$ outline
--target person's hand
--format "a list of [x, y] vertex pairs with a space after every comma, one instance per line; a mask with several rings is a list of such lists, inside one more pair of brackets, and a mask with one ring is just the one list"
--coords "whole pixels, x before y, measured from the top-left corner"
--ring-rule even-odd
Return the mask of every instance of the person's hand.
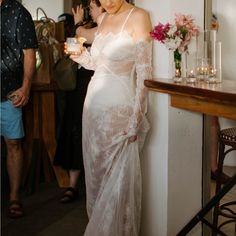
[[[136, 141], [138, 137], [137, 135], [134, 135], [128, 138], [128, 144], [132, 143]], [[127, 135], [127, 132], [125, 131], [124, 130], [123, 135]]]
[[76, 60], [86, 49], [86, 48], [82, 46], [82, 47], [79, 48], [81, 49], [73, 53], [70, 53], [70, 58], [75, 61], [76, 61]]
[[128, 144], [132, 143], [136, 141], [138, 136], [136, 135], [132, 136], [128, 139]]
[[68, 43], [64, 42], [64, 50], [63, 50], [65, 55], [69, 54], [68, 53], [67, 48], [67, 44]]
[[83, 22], [84, 16], [84, 10], [82, 4], [79, 4], [81, 5], [74, 7], [76, 8], [72, 8], [72, 12], [74, 17], [74, 24], [76, 24], [82, 22]]
[[78, 51], [74, 52], [69, 52], [68, 49], [68, 45], [65, 41], [64, 43], [64, 54], [67, 55], [77, 55], [77, 56], [81, 54], [82, 52], [86, 50], [86, 49], [81, 43], [81, 47], [78, 49], [79, 48], [75, 49]]
[[69, 54], [67, 50], [68, 46], [66, 42], [64, 42], [64, 54], [67, 55]]
[[74, 61], [78, 63], [77, 60], [80, 56], [86, 49], [86, 47], [82, 46], [75, 52], [71, 53], [72, 52], [68, 52], [67, 47], [68, 49], [68, 45], [65, 41], [64, 46], [64, 53], [67, 55], [69, 55], [69, 58]]
[[20, 88], [13, 92], [14, 96], [14, 99], [12, 101], [12, 105], [15, 107], [21, 107], [25, 106], [28, 102], [29, 98], [29, 90], [27, 89]]

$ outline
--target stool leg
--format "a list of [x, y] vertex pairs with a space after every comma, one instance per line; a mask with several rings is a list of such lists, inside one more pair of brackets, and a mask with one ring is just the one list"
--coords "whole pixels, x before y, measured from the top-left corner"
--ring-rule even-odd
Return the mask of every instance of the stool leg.
[[[221, 174], [223, 171], [223, 166], [225, 154], [224, 152], [225, 150], [225, 146], [224, 144], [220, 142], [219, 147], [218, 167], [218, 169], [216, 181], [216, 188], [215, 193], [218, 193], [221, 188]], [[218, 224], [218, 215], [219, 217], [218, 211], [220, 203], [219, 202], [215, 205], [214, 209], [213, 218], [213, 224], [216, 228]], [[212, 236], [216, 236], [216, 233], [214, 232], [212, 232]]]

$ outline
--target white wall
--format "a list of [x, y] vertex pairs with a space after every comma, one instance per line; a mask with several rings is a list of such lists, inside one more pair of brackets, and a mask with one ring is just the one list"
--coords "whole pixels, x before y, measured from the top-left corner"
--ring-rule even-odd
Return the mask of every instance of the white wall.
[[[150, 93], [149, 100], [149, 118], [151, 125], [151, 129], [147, 138], [142, 159], [143, 189], [143, 195], [141, 233], [142, 236], [150, 236], [167, 235], [167, 217], [168, 207], [167, 203], [168, 199], [168, 126], [168, 107], [169, 101], [168, 96], [162, 96], [164, 94]], [[144, 1], [136, 0], [135, 4], [148, 10], [151, 16], [152, 22], [165, 21], [169, 20], [169, 8], [170, 0], [166, 0], [164, 5], [162, 0], [154, 0]], [[154, 43], [153, 72], [154, 77], [168, 77], [168, 73], [169, 67], [168, 68], [169, 55], [167, 52], [166, 48], [159, 44]]]
[[220, 0], [213, 0], [213, 11], [216, 15], [219, 21], [219, 25], [218, 38], [222, 43], [222, 59], [223, 79], [236, 79], [236, 69], [235, 65], [236, 57], [236, 47], [235, 47], [236, 29], [235, 25], [236, 19], [236, 1], [234, 0], [226, 0], [228, 1]]
[[[222, 42], [222, 59], [223, 57], [222, 64], [222, 78], [225, 79], [236, 80], [236, 68], [235, 64], [236, 60], [236, 45], [235, 47], [236, 29], [235, 25], [236, 19], [236, 0], [226, 0], [228, 1], [220, 0], [213, 0], [213, 11], [216, 15], [219, 21], [219, 30], [217, 35], [218, 39]], [[225, 160], [225, 165], [236, 166], [236, 153], [232, 151]], [[221, 128], [236, 127], [236, 123], [235, 121], [223, 119], [220, 119]]]
[[[143, 190], [143, 198], [141, 232], [141, 236], [174, 236], [182, 227], [201, 207], [201, 200], [202, 152], [202, 115], [173, 108], [169, 104], [169, 96], [165, 94], [150, 92], [149, 101], [149, 119], [152, 127], [145, 145], [142, 158]], [[204, 5], [204, 1], [184, 0], [168, 0], [164, 2], [161, 0], [136, 0], [135, 4], [146, 9], [150, 12], [152, 22], [154, 26], [160, 22], [165, 23], [169, 21], [173, 22], [175, 13], [183, 13], [192, 14], [199, 26], [203, 27]], [[153, 70], [154, 77], [165, 78], [170, 77], [172, 53], [168, 51], [165, 47], [155, 40], [153, 46]], [[190, 235], [201, 235], [199, 227], [196, 227]]]
[[[48, 17], [53, 19], [56, 21], [57, 21], [57, 17], [63, 13], [64, 5], [63, 0], [22, 0], [22, 3], [31, 14], [34, 20], [36, 19], [36, 9], [39, 7], [41, 7], [46, 13]], [[39, 18], [43, 16], [40, 11]]]

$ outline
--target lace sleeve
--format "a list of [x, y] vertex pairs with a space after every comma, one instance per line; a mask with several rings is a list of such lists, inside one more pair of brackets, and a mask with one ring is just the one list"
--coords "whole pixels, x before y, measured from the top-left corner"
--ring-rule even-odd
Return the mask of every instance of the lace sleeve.
[[145, 129], [145, 119], [144, 119], [147, 109], [147, 89], [144, 84], [144, 80], [148, 79], [152, 79], [152, 43], [148, 41], [140, 41], [136, 43], [136, 59], [135, 63], [137, 76], [136, 89], [133, 112], [132, 116], [130, 117], [129, 124], [129, 134], [133, 135], [137, 134], [139, 130], [141, 130]]
[[94, 70], [96, 69], [96, 65], [93, 59], [87, 49], [86, 48], [83, 52], [78, 58], [74, 59], [72, 59], [86, 69], [90, 70]]

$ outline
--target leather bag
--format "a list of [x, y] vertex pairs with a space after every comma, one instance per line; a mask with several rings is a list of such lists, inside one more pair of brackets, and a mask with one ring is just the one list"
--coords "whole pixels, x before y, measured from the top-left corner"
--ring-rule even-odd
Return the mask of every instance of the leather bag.
[[57, 84], [59, 90], [66, 91], [70, 91], [75, 89], [76, 87], [77, 76], [78, 64], [70, 59], [68, 56], [67, 56], [57, 60], [59, 61], [55, 64], [54, 71], [54, 78]]

